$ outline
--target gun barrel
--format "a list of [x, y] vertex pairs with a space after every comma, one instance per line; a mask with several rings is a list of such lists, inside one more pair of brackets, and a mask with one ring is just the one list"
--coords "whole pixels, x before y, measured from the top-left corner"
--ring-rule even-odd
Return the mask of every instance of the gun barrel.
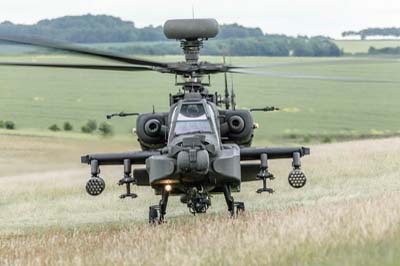
[[133, 116], [137, 116], [141, 114], [134, 112], [136, 113], [129, 113], [121, 112], [119, 113], [115, 113], [107, 115], [106, 116], [107, 119], [111, 119], [111, 118], [116, 116], [120, 117]]
[[249, 110], [252, 112], [257, 111], [261, 111], [266, 112], [271, 111], [280, 110], [279, 108], [272, 106], [271, 107], [257, 108], [253, 108]]

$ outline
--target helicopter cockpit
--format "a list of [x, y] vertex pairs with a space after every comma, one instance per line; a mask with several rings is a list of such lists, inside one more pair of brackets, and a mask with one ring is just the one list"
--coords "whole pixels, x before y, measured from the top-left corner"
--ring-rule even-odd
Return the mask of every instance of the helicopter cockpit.
[[177, 117], [174, 131], [174, 135], [176, 136], [188, 134], [203, 133], [212, 133], [212, 130], [210, 122], [207, 117], [204, 107], [202, 103], [189, 103], [187, 104], [183, 104]]
[[185, 135], [198, 134], [203, 134], [207, 135], [217, 133], [217, 128], [215, 120], [215, 113], [213, 109], [210, 104], [203, 100], [199, 101], [193, 101], [183, 102], [176, 107], [172, 115], [173, 125], [170, 134], [169, 139], [170, 141], [176, 137]]

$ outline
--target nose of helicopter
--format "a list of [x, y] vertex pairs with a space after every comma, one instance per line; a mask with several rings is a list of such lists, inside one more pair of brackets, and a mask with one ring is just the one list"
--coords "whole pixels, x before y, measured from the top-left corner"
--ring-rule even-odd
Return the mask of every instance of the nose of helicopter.
[[195, 148], [191, 149], [185, 150], [179, 152], [177, 156], [177, 169], [178, 173], [188, 174], [203, 175], [207, 174], [209, 170], [210, 161], [208, 152], [205, 150], [201, 150]]
[[210, 158], [207, 150], [203, 150], [194, 148], [192, 149], [187, 149], [179, 151], [176, 156], [160, 155], [149, 157], [146, 161], [146, 168], [149, 174], [149, 180], [150, 184], [164, 184], [168, 179], [168, 182], [201, 182], [206, 178], [209, 171], [210, 163]]

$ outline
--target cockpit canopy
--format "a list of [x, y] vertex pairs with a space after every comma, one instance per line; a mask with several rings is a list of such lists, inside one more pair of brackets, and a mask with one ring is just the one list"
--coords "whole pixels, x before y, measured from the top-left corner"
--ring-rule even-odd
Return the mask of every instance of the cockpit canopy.
[[208, 119], [206, 111], [202, 102], [197, 102], [195, 103], [183, 103], [181, 107], [177, 116], [174, 131], [174, 136], [189, 134], [202, 133], [211, 133], [213, 132], [211, 124], [209, 119]]

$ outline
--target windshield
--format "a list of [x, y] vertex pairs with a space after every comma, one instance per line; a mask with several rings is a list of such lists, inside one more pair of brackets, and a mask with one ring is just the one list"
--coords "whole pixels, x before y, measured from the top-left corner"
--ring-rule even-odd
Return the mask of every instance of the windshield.
[[208, 120], [192, 120], [190, 121], [177, 121], [175, 127], [175, 135], [191, 134], [198, 133], [212, 133], [211, 126]]
[[205, 109], [202, 103], [191, 103], [189, 104], [183, 104], [177, 117], [174, 134], [177, 135], [189, 134], [200, 133], [212, 133], [212, 129], [209, 121], [206, 114]]
[[206, 113], [203, 104], [199, 104], [197, 103], [195, 104], [183, 104], [178, 115], [177, 121], [189, 120], [207, 120]]

